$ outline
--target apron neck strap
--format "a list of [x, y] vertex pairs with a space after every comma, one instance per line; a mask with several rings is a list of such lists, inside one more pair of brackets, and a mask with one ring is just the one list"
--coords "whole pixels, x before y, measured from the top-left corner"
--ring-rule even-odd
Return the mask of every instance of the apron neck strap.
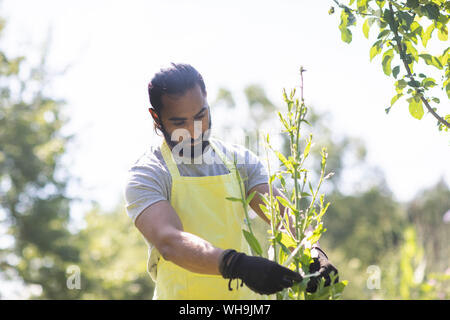
[[215, 151], [219, 156], [223, 162], [230, 172], [231, 173], [233, 173], [235, 169], [235, 167], [234, 162], [229, 159], [222, 151], [218, 146], [215, 138], [210, 138], [210, 143]]
[[167, 166], [170, 173], [173, 178], [177, 178], [180, 177], [180, 174], [177, 166], [174, 160], [173, 155], [171, 151], [164, 138], [163, 137], [163, 141], [161, 145], [161, 152]]

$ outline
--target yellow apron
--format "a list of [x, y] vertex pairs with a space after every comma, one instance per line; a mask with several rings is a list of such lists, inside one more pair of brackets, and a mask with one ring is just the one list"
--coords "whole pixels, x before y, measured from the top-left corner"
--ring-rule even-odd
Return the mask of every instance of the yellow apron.
[[[213, 245], [222, 249], [232, 248], [250, 255], [250, 249], [242, 233], [242, 229], [247, 229], [244, 221], [245, 213], [241, 203], [224, 199], [228, 197], [241, 197], [240, 190], [233, 163], [224, 155], [215, 142], [215, 138], [210, 137], [210, 144], [231, 173], [222, 175], [193, 177], [180, 175], [172, 153], [165, 140], [161, 146], [161, 152], [172, 177], [171, 204], [180, 218], [183, 225], [184, 231], [194, 234], [208, 241]], [[232, 292], [228, 288], [228, 280], [219, 275], [209, 275], [190, 272], [165, 259], [161, 256], [157, 266], [156, 285], [153, 299], [193, 299], [198, 300], [215, 299], [219, 300], [228, 299], [267, 299], [267, 297], [255, 293], [239, 282], [239, 289], [236, 289], [237, 279], [231, 282]], [[245, 190], [242, 182], [242, 190]]]

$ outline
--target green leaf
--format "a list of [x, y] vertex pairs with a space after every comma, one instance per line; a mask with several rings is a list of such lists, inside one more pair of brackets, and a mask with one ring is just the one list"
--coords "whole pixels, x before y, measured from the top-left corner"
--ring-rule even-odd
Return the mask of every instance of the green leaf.
[[[278, 236], [277, 238], [278, 244], [279, 244], [281, 248], [283, 253], [287, 256], [289, 256], [291, 252], [290, 251], [284, 244], [280, 242], [282, 240], [278, 240]], [[281, 234], [282, 233], [278, 234], [281, 235]]]
[[434, 79], [429, 77], [422, 80], [422, 86], [426, 88], [431, 87], [437, 86], [436, 85], [436, 83]]
[[350, 30], [351, 29], [345, 28], [341, 28], [341, 37], [342, 41], [346, 42], [347, 43], [351, 43], [352, 39], [352, 34]]
[[369, 23], [369, 19], [366, 19], [364, 23], [362, 28], [364, 36], [368, 39], [369, 37], [370, 26]]
[[445, 89], [446, 87], [446, 92], [449, 99], [450, 99], [450, 82], [449, 83], [448, 82], [446, 86]]
[[413, 9], [419, 6], [419, 0], [407, 0], [407, 6]]
[[366, 13], [368, 5], [368, 1], [370, 0], [358, 0], [357, 3], [357, 8], [360, 13]]
[[389, 9], [385, 9], [384, 11], [383, 18], [387, 24], [391, 26], [395, 24], [396, 23], [395, 19], [393, 15], [393, 12]]
[[392, 48], [388, 50], [383, 54], [382, 64], [384, 73], [388, 76], [391, 74], [391, 64], [393, 57], [393, 50]]
[[438, 104], [440, 104], [440, 99], [436, 97], [434, 97], [433, 96], [432, 101]]
[[427, 65], [431, 65], [441, 70], [443, 69], [443, 67], [439, 59], [436, 57], [429, 54], [423, 53], [425, 54], [419, 54], [419, 58], [420, 57], [424, 60]]
[[[297, 245], [295, 241], [287, 234], [284, 232], [280, 232], [281, 236], [281, 240], [279, 242], [281, 243], [288, 248], [291, 247], [295, 248]], [[288, 255], [290, 255], [290, 251], [288, 251]]]
[[415, 80], [412, 80], [407, 83], [409, 86], [410, 86], [415, 88], [420, 87], [421, 83]]
[[407, 12], [402, 11], [398, 11], [398, 15], [401, 21], [401, 24], [404, 25], [405, 29], [408, 30], [409, 30], [412, 23], [415, 17]]
[[397, 79], [397, 76], [400, 71], [400, 66], [396, 66], [392, 71], [392, 73], [395, 79], [396, 77]]
[[419, 57], [418, 58], [418, 53], [417, 51], [411, 42], [412, 41], [407, 41], [405, 42], [407, 50], [406, 52], [412, 55], [412, 56], [416, 62], [418, 61]]
[[370, 61], [372, 61], [372, 60], [376, 55], [380, 54], [382, 50], [380, 43], [383, 41], [379, 40], [378, 41], [374, 43], [370, 50]]
[[439, 11], [439, 6], [433, 3], [428, 3], [423, 7], [425, 15], [431, 20], [437, 20], [439, 16], [440, 12]]
[[426, 30], [422, 37], [422, 43], [425, 48], [427, 45], [428, 40], [431, 38], [432, 34], [433, 30], [434, 32], [435, 26], [433, 22]]
[[423, 29], [421, 25], [418, 22], [414, 21], [411, 24], [410, 28], [411, 32], [414, 36], [414, 37], [410, 38], [417, 44], [416, 35], [419, 35], [422, 39], [423, 35]]
[[234, 197], [226, 197], [226, 199], [234, 202], [241, 202], [241, 203], [243, 202], [242, 199]]
[[445, 25], [440, 29], [438, 29], [438, 38], [442, 41], [447, 41], [448, 39], [448, 30], [446, 26]]
[[409, 111], [411, 115], [415, 118], [419, 120], [423, 118], [424, 112], [423, 107], [421, 99], [415, 96], [406, 100], [409, 102]]
[[285, 208], [287, 207], [294, 211], [297, 211], [293, 204], [289, 202], [289, 201], [284, 198], [280, 196], [276, 196], [276, 200], [277, 198], [278, 200]]
[[402, 93], [403, 89], [407, 86], [407, 82], [404, 80], [402, 79], [395, 82], [395, 84], [397, 93]]
[[351, 22], [349, 18], [350, 14], [346, 10], [342, 10], [341, 15], [341, 22], [339, 26], [339, 30], [341, 31], [341, 38], [344, 42], [349, 43], [352, 41], [352, 34], [350, 30], [349, 30], [347, 26], [352, 24], [352, 20]]
[[301, 192], [300, 195], [302, 197], [311, 197], [312, 195], [306, 192]]
[[320, 238], [323, 232], [323, 225], [321, 222], [319, 225], [308, 238], [308, 240], [311, 244], [315, 244]]
[[431, 64], [432, 56], [430, 54], [422, 53], [424, 54], [420, 54], [419, 57], [420, 57], [424, 60], [426, 64], [430, 65]]
[[246, 202], [245, 200], [246, 204], [246, 205], [250, 205], [249, 204], [253, 198], [256, 193], [256, 190], [254, 191], [248, 196]]
[[314, 194], [313, 188], [310, 181], [308, 181], [309, 187], [311, 194]]
[[262, 255], [262, 250], [260, 245], [258, 241], [253, 234], [245, 230], [242, 230], [242, 231], [247, 242], [250, 246], [252, 250], [260, 256]]
[[[403, 93], [400, 93], [396, 95], [391, 99], [391, 108], [395, 102], [401, 97], [403, 96]], [[387, 114], [389, 112], [388, 110]]]
[[386, 36], [390, 34], [392, 32], [388, 29], [381, 31], [378, 36], [377, 39], [381, 39]]
[[277, 155], [279, 159], [288, 170], [293, 170], [293, 167], [291, 163], [287, 160], [283, 154], [278, 151], [274, 150], [276, 151], [274, 151], [276, 155]]
[[280, 120], [283, 124], [286, 129], [287, 130], [291, 129], [290, 128], [288, 124], [284, 118], [283, 117], [280, 111], [278, 111], [278, 115], [280, 119]]
[[312, 135], [310, 135], [307, 141], [307, 144], [304, 150], [303, 155], [303, 156], [305, 160], [308, 155], [310, 151], [312, 140]]
[[259, 208], [260, 206], [261, 211], [263, 211], [263, 213], [267, 214], [269, 213], [269, 209], [267, 208], [268, 207], [262, 204], [259, 204]]

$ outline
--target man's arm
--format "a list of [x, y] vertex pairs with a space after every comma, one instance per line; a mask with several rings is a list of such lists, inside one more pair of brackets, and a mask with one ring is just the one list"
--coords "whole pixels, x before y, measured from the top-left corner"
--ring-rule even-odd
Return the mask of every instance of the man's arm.
[[[256, 193], [249, 204], [252, 209], [265, 221], [270, 225], [270, 221], [261, 209], [259, 205], [265, 205], [264, 201], [261, 198], [258, 193], [262, 194], [266, 194], [268, 197], [270, 193], [269, 184], [264, 182], [263, 184], [259, 184], [255, 186], [248, 192], [247, 196], [256, 190]], [[295, 222], [291, 214], [289, 217], [289, 227], [292, 234], [296, 236]], [[278, 199], [275, 197], [279, 196], [287, 200], [286, 196], [281, 192], [274, 186], [273, 186], [272, 190], [274, 199]], [[277, 200], [279, 205], [280, 211], [282, 216], [284, 216], [285, 208], [282, 203]], [[308, 235], [308, 233], [312, 232], [312, 228], [310, 226], [306, 231]], [[318, 242], [316, 242], [315, 247], [320, 247]]]
[[220, 275], [219, 268], [219, 259], [223, 250], [214, 246], [209, 242], [191, 233], [184, 232], [181, 221], [174, 209], [166, 199], [155, 203], [146, 208], [138, 217], [135, 222], [135, 225], [145, 238], [157, 248], [165, 260], [171, 261], [181, 267], [193, 272], [207, 274]]

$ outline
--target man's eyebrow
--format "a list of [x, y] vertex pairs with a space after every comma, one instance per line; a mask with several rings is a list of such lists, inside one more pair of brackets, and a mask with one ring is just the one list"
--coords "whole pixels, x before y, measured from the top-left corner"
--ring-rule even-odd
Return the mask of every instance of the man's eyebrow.
[[[178, 121], [185, 120], [188, 118], [180, 117], [172, 117], [167, 120]], [[200, 114], [205, 110], [208, 108], [205, 105], [194, 117], [198, 116]]]

